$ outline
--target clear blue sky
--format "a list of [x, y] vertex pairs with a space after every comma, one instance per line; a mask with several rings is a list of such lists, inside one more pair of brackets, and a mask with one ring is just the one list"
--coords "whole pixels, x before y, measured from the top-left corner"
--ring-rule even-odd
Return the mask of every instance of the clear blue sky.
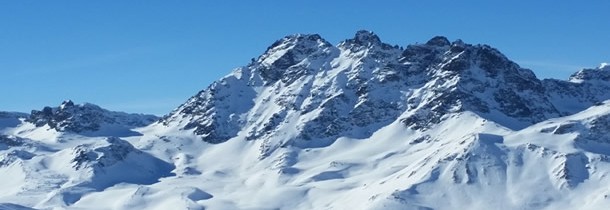
[[352, 37], [356, 30], [365, 29], [376, 32], [384, 42], [405, 46], [411, 43], [424, 42], [436, 35], [446, 35], [450, 40], [461, 39], [468, 43], [482, 43], [492, 45], [523, 66], [534, 70], [540, 78], [563, 78], [582, 67], [593, 67], [610, 60], [610, 0], [576, 1], [491, 1], [487, 0], [469, 1], [408, 1], [404, 0], [336, 1], [320, 0], [298, 1], [240, 1], [184, 0], [178, 1], [138, 0], [116, 0], [94, 1], [70, 0], [55, 1], [7, 0], [0, 3], [0, 110], [28, 112], [46, 105], [55, 106], [65, 99], [73, 99], [76, 103], [91, 102], [112, 110], [143, 113], [166, 114], [210, 83], [261, 54], [270, 44], [288, 34], [301, 33], [317, 33], [334, 44]]

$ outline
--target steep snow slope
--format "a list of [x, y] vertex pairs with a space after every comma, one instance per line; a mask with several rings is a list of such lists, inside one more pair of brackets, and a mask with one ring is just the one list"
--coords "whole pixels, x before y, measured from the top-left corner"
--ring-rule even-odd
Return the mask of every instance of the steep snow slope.
[[[90, 194], [74, 204], [74, 207], [128, 209], [135, 207], [164, 209], [168, 207], [222, 209], [457, 209], [599, 209], [610, 204], [607, 174], [610, 169], [607, 145], [588, 136], [610, 123], [603, 121], [610, 112], [610, 102], [573, 116], [545, 121], [520, 131], [514, 131], [482, 118], [471, 111], [453, 114], [425, 131], [406, 129], [398, 119], [363, 139], [341, 137], [328, 147], [303, 149], [283, 146], [262, 160], [258, 148], [265, 142], [247, 141], [244, 135], [221, 144], [211, 145], [196, 141], [186, 141], [182, 137], [163, 137], [164, 141], [143, 138], [147, 143], [141, 146], [156, 155], [174, 163], [176, 176], [163, 179], [159, 182], [148, 186], [121, 185], [112, 187], [103, 192]], [[555, 131], [567, 123], [580, 124], [573, 130]], [[119, 199], [103, 208], [98, 205], [99, 200]], [[607, 130], [596, 135], [607, 135]]]
[[423, 44], [410, 45], [404, 48], [384, 43], [371, 31], [358, 31], [355, 36], [334, 46], [317, 35], [292, 34], [272, 44], [263, 55], [202, 90], [172, 112], [152, 124], [153, 117], [110, 112], [93, 105], [76, 105], [68, 101], [56, 108], [46, 108], [3, 130], [0, 140], [0, 177], [15, 182], [0, 182], [0, 206], [44, 208], [121, 209], [601, 209], [610, 204], [607, 175], [610, 171], [610, 100], [610, 96], [601, 92], [607, 85], [607, 66], [579, 71], [567, 81], [537, 79], [531, 71], [520, 67], [491, 46], [466, 44], [459, 40], [452, 42], [443, 37], [435, 37]]
[[[490, 46], [465, 44], [459, 40], [451, 43], [445, 37], [436, 37], [422, 45], [410, 45], [404, 50], [381, 42], [375, 34], [367, 31], [359, 31], [354, 38], [345, 41], [334, 47], [317, 35], [292, 35], [276, 42], [257, 60], [225, 77], [199, 93], [173, 112], [160, 120], [159, 127], [175, 127], [192, 131], [208, 143], [222, 143], [245, 132], [249, 140], [261, 139], [269, 141], [263, 150], [269, 150], [286, 145], [302, 147], [321, 147], [329, 145], [340, 136], [363, 138], [398, 118], [408, 127], [423, 131], [432, 124], [436, 124], [447, 114], [465, 111], [471, 111], [510, 128], [517, 129], [561, 114], [549, 100], [542, 84], [530, 70], [522, 69]], [[271, 142], [277, 135], [286, 135], [278, 142]]]
[[82, 195], [103, 190], [119, 183], [150, 184], [158, 181], [159, 177], [170, 176], [174, 166], [136, 148], [126, 141], [116, 136], [135, 136], [142, 135], [129, 129], [152, 122], [158, 118], [150, 115], [140, 115], [109, 111], [92, 104], [75, 105], [70, 101], [65, 101], [60, 107], [54, 108], [47, 107], [42, 111], [32, 111], [32, 115], [14, 113], [2, 115], [5, 123], [0, 136], [0, 176], [6, 181], [0, 182], [0, 207], [6, 209], [23, 209], [18, 205], [10, 204], [15, 203], [31, 207], [50, 208], [70, 205], [79, 200]]
[[52, 144], [45, 143], [19, 137], [2, 135], [0, 139], [0, 176], [7, 179], [0, 184], [3, 190], [0, 202], [14, 202], [29, 206], [44, 207], [55, 207], [69, 205], [79, 200], [83, 194], [103, 190], [118, 183], [150, 184], [156, 182], [159, 177], [169, 176], [173, 166], [135, 148], [128, 142], [115, 137], [97, 138], [78, 136], [63, 136], [59, 138], [62, 143]]

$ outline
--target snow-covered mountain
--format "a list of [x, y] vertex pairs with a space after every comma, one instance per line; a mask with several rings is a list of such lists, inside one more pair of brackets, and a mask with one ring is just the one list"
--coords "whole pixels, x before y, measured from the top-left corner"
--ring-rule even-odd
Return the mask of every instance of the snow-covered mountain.
[[543, 80], [544, 85], [549, 91], [549, 97], [554, 103], [557, 108], [565, 114], [573, 113], [576, 110], [581, 110], [607, 99], [610, 98], [610, 93], [607, 91], [610, 87], [610, 66], [604, 63], [600, 67], [592, 69], [584, 69], [577, 72], [570, 76], [569, 80], [565, 81], [553, 79], [549, 79]]
[[[528, 69], [523, 69], [490, 46], [466, 44], [459, 40], [450, 43], [445, 37], [435, 37], [424, 44], [408, 46], [404, 49], [384, 43], [372, 32], [358, 31], [354, 38], [346, 40], [335, 47], [317, 35], [292, 35], [276, 42], [256, 61], [236, 70], [193, 97], [161, 121], [164, 126], [191, 129], [206, 142], [220, 143], [244, 133], [248, 139], [270, 139], [265, 137], [276, 135], [287, 129], [292, 130], [286, 141], [271, 143], [276, 146], [287, 144], [303, 147], [327, 146], [340, 136], [361, 138], [398, 119], [409, 128], [424, 130], [441, 121], [447, 114], [471, 111], [485, 118], [512, 129], [520, 129], [542, 120], [578, 112], [589, 106], [557, 110], [564, 102], [551, 96], [576, 98], [562, 92], [577, 84], [571, 81], [556, 81], [568, 87], [548, 88]], [[600, 96], [589, 102], [599, 102], [610, 97]], [[588, 91], [583, 97], [599, 95]]]
[[153, 115], [135, 114], [129, 114], [122, 112], [109, 111], [93, 104], [88, 103], [75, 105], [72, 101], [66, 100], [57, 107], [45, 107], [41, 110], [33, 110], [26, 121], [31, 123], [38, 127], [44, 127], [48, 129], [52, 129], [59, 132], [68, 132], [93, 135], [127, 135], [131, 132], [130, 129], [147, 125], [157, 120], [159, 118]]
[[36, 205], [43, 209], [69, 205], [79, 200], [81, 196], [88, 193], [102, 191], [107, 188], [121, 183], [148, 184], [155, 183], [161, 177], [170, 176], [174, 166], [134, 147], [131, 143], [118, 137], [140, 136], [142, 134], [130, 129], [150, 124], [159, 118], [152, 115], [131, 114], [109, 111], [92, 104], [75, 105], [72, 101], [64, 101], [58, 108], [45, 107], [42, 111], [33, 110], [31, 115], [16, 113], [2, 113], [0, 119], [9, 123], [4, 123], [0, 137], [0, 176], [6, 180], [0, 183], [0, 199], [6, 203], [0, 204], [0, 209], [28, 209]]
[[603, 209], [610, 204], [610, 178], [610, 95], [605, 92], [610, 84], [610, 67], [606, 65], [577, 72], [567, 80], [538, 79], [531, 70], [524, 69], [490, 46], [468, 44], [438, 36], [424, 43], [402, 47], [385, 43], [371, 31], [358, 31], [354, 37], [333, 45], [318, 35], [295, 34], [276, 41], [258, 58], [217, 81], [162, 118], [111, 112], [90, 104], [76, 105], [69, 101], [56, 108], [45, 108], [28, 116], [6, 117], [20, 120], [5, 124], [0, 141], [0, 177], [13, 181], [0, 184], [0, 207], [14, 208], [137, 209]]

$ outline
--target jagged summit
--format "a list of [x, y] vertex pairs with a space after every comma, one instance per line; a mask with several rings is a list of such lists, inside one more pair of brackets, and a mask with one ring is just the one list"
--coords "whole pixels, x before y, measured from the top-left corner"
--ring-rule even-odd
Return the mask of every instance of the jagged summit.
[[610, 66], [606, 63], [602, 63], [599, 67], [595, 68], [586, 68], [579, 71], [573, 74], [569, 77], [569, 81], [574, 82], [580, 83], [581, 82], [588, 82], [599, 81], [610, 82]]
[[41, 110], [33, 110], [26, 122], [32, 123], [37, 127], [47, 126], [58, 131], [62, 131], [78, 133], [87, 132], [93, 132], [108, 129], [127, 129], [148, 125], [159, 118], [153, 115], [133, 114], [129, 114], [121, 112], [115, 112], [104, 109], [94, 104], [89, 103], [77, 104], [70, 100], [65, 100], [57, 107], [45, 107]]
[[[92, 104], [77, 104], [68, 100], [55, 107], [32, 112], [25, 122], [17, 115], [0, 113], [0, 179], [11, 182], [0, 182], [0, 208], [73, 209], [456, 209], [606, 209], [610, 204], [610, 178], [610, 84], [601, 77], [609, 68], [605, 65], [576, 73], [575, 80], [538, 79], [531, 70], [522, 68], [493, 47], [436, 37], [425, 43], [408, 45], [404, 48], [384, 43], [371, 31], [360, 31], [352, 38], [333, 46], [317, 35], [290, 35], [276, 42], [262, 55], [201, 90], [176, 109], [153, 124], [131, 130], [135, 124], [145, 125], [149, 118], [108, 111]], [[118, 130], [138, 132], [124, 139]]]
[[360, 30], [361, 31], [357, 31], [354, 37], [354, 38], [346, 40], [346, 43], [358, 45], [368, 47], [373, 45], [377, 45], [381, 44], [381, 41], [379, 37], [374, 33], [372, 31]]
[[450, 45], [451, 44], [449, 40], [445, 37], [443, 36], [436, 36], [426, 42], [426, 45], [437, 46], [441, 47]]
[[287, 36], [271, 45], [264, 54], [259, 57], [256, 64], [253, 64], [256, 69], [260, 72], [260, 76], [268, 83], [271, 83], [281, 79], [286, 79], [286, 75], [300, 75], [307, 74], [310, 68], [306, 68], [309, 62], [303, 62], [306, 60], [310, 61], [320, 57], [328, 56], [335, 48], [328, 42], [316, 34], [309, 35], [297, 34], [288, 36]]
[[357, 31], [353, 38], [345, 40], [337, 45], [338, 48], [346, 50], [349, 50], [353, 52], [358, 52], [367, 49], [373, 49], [378, 48], [382, 50], [389, 50], [393, 48], [398, 48], [398, 46], [393, 46], [389, 44], [382, 42], [381, 40], [374, 32], [365, 30]]
[[[268, 48], [264, 54], [259, 57], [258, 61], [263, 64], [270, 65], [274, 65], [275, 62], [278, 62], [279, 67], [287, 67], [283, 65], [294, 64], [289, 62], [295, 62], [293, 55], [303, 57], [307, 56], [316, 51], [320, 48], [325, 48], [333, 45], [323, 39], [320, 35], [316, 34], [293, 34], [285, 37], [275, 42]], [[282, 57], [286, 55], [289, 56]]]
[[71, 100], [66, 100], [62, 102], [59, 107], [61, 109], [65, 109], [70, 107], [74, 107], [75, 105], [73, 101]]
[[409, 45], [404, 49], [383, 42], [372, 31], [357, 31], [354, 37], [333, 46], [318, 35], [292, 35], [275, 42], [257, 61], [239, 69], [190, 99], [175, 111], [160, 120], [161, 124], [169, 127], [176, 126], [201, 136], [204, 141], [212, 143], [222, 143], [243, 133], [248, 140], [265, 139], [272, 142], [276, 134], [287, 129], [296, 130], [295, 135], [283, 137], [282, 142], [268, 143], [275, 146], [288, 144], [306, 147], [316, 147], [331, 144], [337, 137], [344, 136], [363, 138], [380, 127], [399, 120], [406, 128], [418, 130], [429, 129], [453, 113], [470, 112], [509, 128], [517, 130], [547, 119], [581, 111], [584, 107], [566, 109], [560, 101], [554, 98], [558, 90], [546, 87], [531, 70], [522, 68], [490, 45], [468, 44], [460, 40], [451, 42], [445, 37], [437, 35], [424, 44]]

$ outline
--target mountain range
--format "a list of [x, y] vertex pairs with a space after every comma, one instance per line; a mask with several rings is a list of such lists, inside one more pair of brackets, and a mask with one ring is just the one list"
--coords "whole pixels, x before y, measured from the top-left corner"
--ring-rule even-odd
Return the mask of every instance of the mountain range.
[[161, 117], [110, 111], [93, 104], [76, 104], [68, 100], [55, 107], [45, 107], [29, 114], [0, 112], [0, 178], [7, 181], [0, 182], [0, 209], [408, 209], [604, 209], [610, 205], [610, 155], [610, 92], [610, 65], [580, 70], [566, 80], [538, 79], [532, 71], [521, 67], [492, 46], [452, 41], [439, 35], [424, 43], [403, 47], [382, 42], [377, 35], [369, 31], [358, 31], [354, 37], [334, 45], [315, 34], [294, 34], [276, 41], [260, 56], [200, 91], [170, 113]]

